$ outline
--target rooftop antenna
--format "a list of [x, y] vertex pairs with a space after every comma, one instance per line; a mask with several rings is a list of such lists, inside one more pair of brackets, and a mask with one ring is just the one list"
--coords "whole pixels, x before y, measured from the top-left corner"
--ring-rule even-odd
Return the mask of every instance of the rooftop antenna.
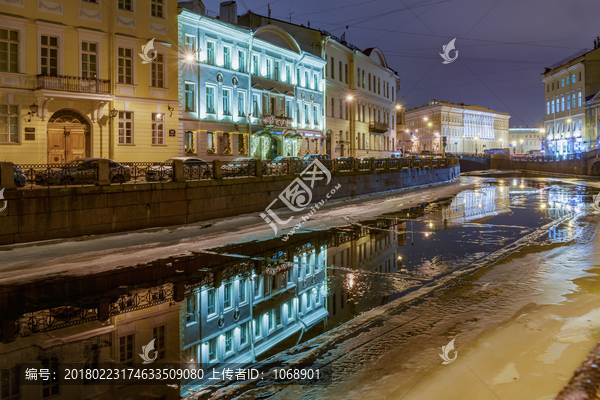
[[292, 20], [292, 14], [295, 12], [291, 12], [289, 15], [289, 21], [291, 24]]
[[268, 17], [270, 20], [271, 14], [270, 2], [268, 5]]

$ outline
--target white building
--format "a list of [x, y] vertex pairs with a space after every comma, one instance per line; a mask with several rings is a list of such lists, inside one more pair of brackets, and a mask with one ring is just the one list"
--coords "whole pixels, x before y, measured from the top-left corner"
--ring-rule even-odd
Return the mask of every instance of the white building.
[[180, 9], [179, 24], [179, 35], [183, 48], [181, 56], [186, 62], [180, 63], [180, 100], [183, 105], [180, 117], [180, 130], [185, 132], [184, 150], [186, 154], [196, 155], [209, 160], [214, 158], [223, 159], [244, 156], [266, 159], [289, 155], [302, 155], [310, 148], [309, 152], [316, 152], [323, 140], [324, 121], [322, 116], [324, 87], [322, 72], [325, 62], [319, 57], [303, 52], [293, 37], [276, 26], [267, 26], [253, 30], [237, 25], [237, 13], [235, 1], [221, 4], [221, 18], [217, 19]]
[[447, 101], [432, 100], [426, 105], [405, 111], [405, 131], [403, 139], [403, 149], [416, 153], [423, 151], [429, 151], [435, 153], [441, 153], [445, 137], [447, 145], [446, 152], [455, 153], [482, 153], [487, 149], [508, 147], [509, 114], [474, 105], [455, 104]]

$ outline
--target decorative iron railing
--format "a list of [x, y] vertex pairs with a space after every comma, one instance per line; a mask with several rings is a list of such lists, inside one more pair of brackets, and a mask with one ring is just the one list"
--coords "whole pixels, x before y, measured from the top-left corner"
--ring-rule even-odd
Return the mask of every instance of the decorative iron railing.
[[338, 160], [338, 171], [341, 172], [353, 171], [354, 169], [354, 161], [353, 159], [347, 160], [348, 159], [344, 160]]
[[[245, 160], [241, 161], [229, 161], [222, 164], [221, 170], [223, 178], [250, 177], [256, 176], [256, 160]], [[263, 169], [263, 173], [265, 172]]]
[[371, 160], [369, 159], [359, 159], [358, 163], [358, 167], [360, 171], [369, 170], [371, 169]]
[[369, 132], [378, 133], [385, 133], [387, 132], [389, 128], [386, 123], [375, 122], [369, 124]]
[[95, 78], [89, 78], [63, 75], [51, 76], [41, 74], [36, 76], [37, 80], [36, 90], [42, 89], [46, 89], [64, 91], [79, 92], [94, 93], [109, 94], [111, 89], [110, 81], [109, 79], [103, 80]]
[[286, 161], [280, 162], [268, 162], [262, 161], [263, 165], [262, 167], [263, 171], [263, 175], [270, 176], [280, 176], [288, 174], [288, 166]]
[[374, 169], [376, 170], [385, 169], [386, 167], [386, 160], [384, 159], [375, 159], [374, 162]]

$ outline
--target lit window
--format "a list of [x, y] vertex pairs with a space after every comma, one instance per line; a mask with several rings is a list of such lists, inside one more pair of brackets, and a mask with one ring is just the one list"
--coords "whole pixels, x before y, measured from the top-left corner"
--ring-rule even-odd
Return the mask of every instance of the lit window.
[[243, 279], [239, 281], [239, 303], [244, 303], [246, 300], [246, 282], [248, 282], [244, 279]]
[[211, 315], [216, 313], [216, 297], [215, 290], [210, 288], [207, 292], [207, 315]]
[[157, 360], [161, 360], [165, 358], [166, 348], [166, 343], [165, 326], [153, 327], [153, 337], [155, 340], [155, 349], [157, 356]]
[[151, 64], [151, 86], [159, 88], [164, 88], [164, 58], [163, 54], [157, 53], [155, 60]]
[[[88, 42], [81, 42], [81, 55], [82, 77], [87, 78], [96, 78], [97, 74], [97, 44]], [[1, 54], [2, 52], [2, 45], [0, 42], [0, 60], [4, 58]], [[1, 65], [2, 61], [0, 61], [0, 65]]]
[[41, 36], [41, 58], [40, 62], [41, 66], [41, 74], [49, 76], [58, 76], [58, 37], [46, 36]]
[[223, 304], [225, 309], [230, 308], [232, 305], [231, 300], [232, 284], [228, 283], [224, 285], [224, 302]]
[[165, 140], [164, 133], [164, 114], [160, 113], [152, 113], [152, 145], [164, 145]]
[[119, 144], [133, 144], [133, 113], [129, 112], [119, 111]]
[[214, 42], [208, 41], [207, 42], [207, 63], [211, 65], [214, 65], [215, 63], [215, 46]]
[[118, 52], [118, 83], [125, 84], [133, 84], [133, 67], [132, 48], [127, 48], [119, 47]]
[[217, 360], [217, 347], [216, 338], [215, 338], [208, 340], [208, 357], [209, 361], [213, 361]]
[[20, 121], [19, 107], [16, 105], [12, 105], [0, 104], [0, 143], [19, 143], [19, 119]]
[[223, 89], [223, 114], [227, 116], [231, 116], [231, 90], [227, 89]]
[[209, 113], [213, 114], [215, 113], [214, 108], [214, 88], [212, 87], [206, 87], [206, 112]]
[[185, 111], [190, 112], [192, 112], [196, 111], [195, 106], [195, 83], [185, 83]]
[[19, 73], [19, 32], [15, 30], [0, 29], [0, 72], [10, 72]]
[[230, 330], [225, 333], [225, 349], [226, 353], [233, 351], [233, 330]]
[[240, 92], [238, 92], [238, 116], [242, 117], [245, 116], [245, 97], [244, 93]]

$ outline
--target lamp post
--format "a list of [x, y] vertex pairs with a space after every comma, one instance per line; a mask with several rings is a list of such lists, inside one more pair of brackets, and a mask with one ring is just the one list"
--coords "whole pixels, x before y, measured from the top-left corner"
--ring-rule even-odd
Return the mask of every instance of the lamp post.
[[477, 157], [478, 152], [477, 145], [478, 137], [473, 138], [475, 139], [475, 154]]
[[522, 139], [520, 139], [520, 154], [523, 154], [523, 150], [522, 148], [524, 140]]

